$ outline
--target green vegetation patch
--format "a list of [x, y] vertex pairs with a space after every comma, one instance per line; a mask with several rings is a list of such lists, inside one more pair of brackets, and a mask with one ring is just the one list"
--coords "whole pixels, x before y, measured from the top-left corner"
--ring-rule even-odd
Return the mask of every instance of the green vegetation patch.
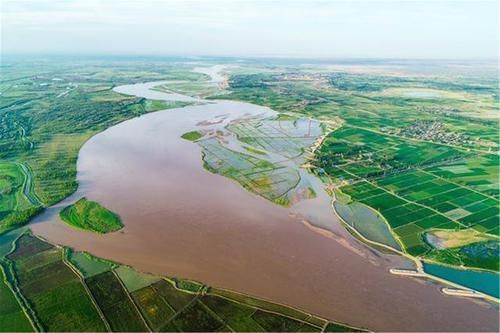
[[114, 270], [125, 286], [128, 292], [133, 292], [137, 290], [148, 286], [160, 280], [162, 278], [160, 277], [148, 274], [144, 274], [136, 271], [128, 266], [121, 266]]
[[31, 324], [23, 310], [19, 304], [13, 292], [9, 286], [4, 272], [2, 267], [0, 264], [0, 332], [33, 332], [34, 330]]
[[143, 316], [147, 321], [149, 326], [155, 331], [160, 331], [175, 314], [176, 312], [170, 305], [165, 297], [161, 295], [155, 285], [150, 285], [150, 286], [140, 289], [132, 293], [132, 296]]
[[224, 327], [224, 323], [210, 313], [207, 308], [203, 304], [198, 301], [195, 301], [173, 319], [173, 323], [180, 331], [185, 332], [213, 332], [218, 331]]
[[118, 215], [105, 208], [96, 202], [87, 200], [86, 198], [82, 198], [73, 204], [64, 208], [60, 213], [60, 216], [62, 220], [70, 225], [80, 229], [87, 230], [99, 233], [105, 233], [117, 231], [123, 227], [123, 225]]
[[69, 251], [68, 258], [69, 260], [78, 270], [85, 278], [93, 276], [110, 270], [117, 266], [117, 265], [109, 261], [95, 257], [85, 252], [79, 252]]
[[100, 307], [113, 331], [130, 332], [138, 332], [147, 330], [141, 319], [140, 315], [136, 310], [126, 291], [122, 286], [120, 282], [112, 272], [105, 272], [86, 279], [85, 281], [92, 294]]
[[178, 289], [171, 283], [165, 280], [161, 280], [152, 285], [153, 286], [157, 294], [167, 301], [170, 307], [176, 311], [180, 311], [196, 297], [194, 294], [182, 291]]
[[203, 148], [205, 167], [209, 170], [213, 172], [235, 180], [241, 184], [244, 188], [278, 204], [289, 206], [289, 200], [287, 195], [289, 191], [297, 186], [300, 180], [300, 176], [297, 171], [292, 168], [249, 155], [238, 152], [225, 147], [215, 138], [199, 141], [199, 143]]
[[173, 278], [172, 280], [174, 281], [176, 287], [179, 289], [190, 292], [195, 293], [199, 292], [206, 286], [201, 283], [194, 281], [190, 280]]
[[207, 295], [202, 298], [202, 302], [207, 306], [226, 322], [228, 326], [237, 332], [265, 332], [264, 328], [256, 321], [252, 317], [256, 310], [255, 308], [245, 305], [220, 297], [209, 295]]
[[267, 332], [296, 332], [300, 331], [305, 332], [317, 332], [321, 331], [321, 329], [313, 327], [302, 322], [278, 315], [273, 313], [257, 310], [251, 317]]
[[191, 131], [185, 133], [180, 137], [186, 140], [193, 141], [195, 141], [203, 137], [203, 134], [201, 132], [197, 131]]
[[106, 328], [84, 287], [78, 277], [63, 261], [62, 249], [50, 245], [45, 247], [41, 246], [39, 242], [46, 243], [30, 235], [23, 235], [17, 245], [16, 251], [9, 257], [22, 295], [26, 298], [33, 309], [43, 328], [47, 331], [104, 331]]

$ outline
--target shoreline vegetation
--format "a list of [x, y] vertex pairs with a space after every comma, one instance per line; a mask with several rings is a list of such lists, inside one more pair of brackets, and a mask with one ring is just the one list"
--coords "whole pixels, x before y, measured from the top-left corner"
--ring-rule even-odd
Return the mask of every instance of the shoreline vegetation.
[[62, 221], [73, 227], [87, 231], [90, 231], [103, 234], [117, 231], [123, 228], [123, 225], [120, 218], [117, 214], [112, 212], [96, 202], [87, 200], [86, 198], [82, 198], [61, 210], [59, 214]]

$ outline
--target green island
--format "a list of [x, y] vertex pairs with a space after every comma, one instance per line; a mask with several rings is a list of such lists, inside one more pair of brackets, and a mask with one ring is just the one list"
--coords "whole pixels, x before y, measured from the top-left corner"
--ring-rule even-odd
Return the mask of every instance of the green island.
[[[292, 308], [223, 289], [214, 288], [195, 281], [145, 274], [136, 271], [129, 267], [97, 258], [89, 254], [54, 245], [27, 232], [16, 230], [0, 237], [0, 240], [8, 242], [11, 248], [0, 253], [0, 270], [3, 278], [0, 282], [0, 331], [55, 331], [78, 332], [84, 331], [105, 332], [134, 332], [141, 331], [164, 332], [219, 332], [223, 331], [246, 332], [362, 332], [363, 330], [327, 320]], [[65, 308], [64, 313], [59, 310]]]
[[123, 227], [120, 217], [96, 202], [87, 200], [86, 198], [82, 198], [61, 210], [59, 214], [62, 220], [73, 227], [99, 233], [105, 233], [117, 231]]
[[204, 135], [198, 131], [189, 131], [191, 132], [184, 133], [181, 137], [184, 139], [191, 141], [195, 141], [199, 139]]

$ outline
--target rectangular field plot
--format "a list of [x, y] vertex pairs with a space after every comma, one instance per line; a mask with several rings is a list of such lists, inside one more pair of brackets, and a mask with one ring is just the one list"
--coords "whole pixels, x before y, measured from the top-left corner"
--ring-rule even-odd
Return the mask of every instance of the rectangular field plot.
[[181, 332], [214, 332], [222, 330], [225, 328], [225, 324], [220, 319], [213, 315], [207, 307], [202, 303], [196, 300], [186, 308], [173, 319], [172, 324]]
[[[392, 190], [399, 195], [408, 200], [430, 208], [441, 214], [445, 217], [460, 224], [464, 227], [469, 227], [473, 225], [480, 224], [482, 220], [496, 216], [498, 212], [498, 201], [466, 187], [462, 187], [451, 182], [428, 173], [417, 170], [395, 176], [386, 177], [377, 182], [383, 187]], [[393, 185], [405, 183], [405, 187]], [[424, 179], [424, 182], [418, 182], [419, 179]], [[405, 220], [405, 217], [399, 217]], [[408, 186], [411, 182], [413, 185]]]
[[141, 312], [151, 328], [156, 331], [160, 331], [176, 313], [176, 312], [168, 302], [161, 294], [156, 287], [152, 285], [133, 292], [132, 295]]
[[125, 266], [121, 266], [114, 270], [115, 272], [121, 280], [125, 286], [128, 292], [133, 292], [137, 290], [148, 286], [160, 280], [161, 277], [148, 274], [144, 274], [136, 271], [129, 267]]
[[9, 259], [13, 261], [14, 270], [21, 292], [31, 305], [44, 329], [48, 331], [104, 331], [106, 328], [84, 287], [78, 277], [62, 260], [62, 249], [46, 245], [39, 239], [32, 236], [24, 235], [13, 254], [9, 255]]
[[112, 272], [105, 272], [89, 278], [85, 280], [87, 285], [111, 327], [113, 331], [134, 332], [143, 331], [147, 330], [139, 314], [136, 310], [134, 305], [129, 298], [128, 294], [119, 281]]
[[[215, 296], [223, 299], [220, 304], [225, 304], [228, 306], [225, 302], [237, 303], [239, 305], [256, 309], [259, 309], [267, 312], [271, 312], [283, 315], [287, 317], [296, 319], [297, 321], [301, 321], [315, 327], [323, 327], [327, 322], [320, 318], [308, 314], [292, 308], [258, 299], [241, 294], [235, 293], [222, 289], [210, 288], [208, 295]], [[224, 317], [223, 313], [219, 316]], [[202, 298], [203, 301], [206, 298]], [[214, 311], [218, 313], [215, 309]]]
[[20, 237], [16, 242], [16, 248], [14, 252], [8, 255], [9, 260], [14, 260], [25, 257], [28, 257], [32, 255], [43, 251], [49, 249], [53, 248], [53, 245], [43, 241], [36, 237], [33, 237], [25, 234]]
[[175, 324], [170, 320], [178, 313], [194, 302], [197, 296], [191, 293], [177, 289], [173, 284], [161, 278], [161, 280], [141, 289], [135, 291], [131, 294], [138, 307], [152, 329], [158, 331], [168, 331], [168, 329], [173, 329], [178, 330]]
[[85, 278], [99, 274], [110, 270], [116, 266], [115, 264], [109, 261], [103, 259], [97, 258], [87, 253], [83, 252], [77, 252], [69, 251], [68, 259], [71, 263]]
[[7, 284], [5, 276], [1, 264], [0, 266], [0, 332], [33, 332], [34, 330], [30, 322], [23, 311], [12, 291]]
[[292, 120], [267, 119], [263, 120], [258, 119], [245, 119], [233, 122], [228, 127], [229, 130], [237, 135], [239, 140], [255, 147], [290, 158], [299, 156], [323, 133], [319, 122], [304, 118]]
[[230, 301], [224, 298], [215, 296], [207, 295], [201, 299], [204, 304], [213, 311], [226, 322], [229, 327], [235, 331], [246, 332], [263, 332], [266, 330], [256, 322], [252, 317], [256, 310], [256, 309], [245, 305]]
[[280, 199], [299, 184], [300, 177], [297, 171], [291, 168], [282, 166], [278, 163], [273, 164], [268, 161], [234, 151], [223, 146], [215, 139], [208, 139], [198, 142], [203, 148], [205, 165], [210, 170], [216, 173], [233, 179], [237, 181], [244, 187], [251, 191], [260, 195], [267, 199], [280, 203], [287, 203], [289, 198]]
[[270, 332], [319, 332], [322, 330], [313, 326], [285, 317], [281, 316], [268, 312], [257, 310], [252, 317], [265, 331]]
[[327, 172], [331, 171], [332, 163], [338, 165], [354, 161], [370, 161], [374, 164], [379, 164], [392, 169], [401, 169], [418, 165], [428, 165], [447, 160], [467, 157], [469, 155], [459, 150], [451, 147], [425, 142], [410, 142], [404, 139], [386, 135], [359, 128], [352, 128], [345, 126], [328, 135], [318, 154], [319, 165], [324, 168]]
[[499, 195], [499, 158], [495, 155], [479, 155], [452, 163], [448, 163], [443, 166], [434, 166], [425, 170], [438, 176], [449, 180], [459, 184], [467, 186], [482, 193], [496, 197]]

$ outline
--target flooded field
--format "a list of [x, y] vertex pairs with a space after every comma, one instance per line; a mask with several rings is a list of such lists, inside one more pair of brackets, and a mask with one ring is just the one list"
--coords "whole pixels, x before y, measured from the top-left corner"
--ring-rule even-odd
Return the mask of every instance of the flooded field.
[[[315, 189], [316, 198], [301, 201], [289, 208], [279, 206], [243, 189], [237, 182], [203, 169], [202, 146], [180, 138], [183, 133], [199, 129], [221, 130], [232, 121], [244, 117], [268, 117], [276, 114], [270, 109], [246, 103], [224, 101], [196, 105], [149, 114], [114, 126], [90, 139], [81, 149], [78, 164], [78, 179], [80, 186], [76, 193], [62, 202], [46, 210], [32, 225], [33, 232], [49, 240], [132, 266], [140, 271], [192, 279], [294, 306], [328, 318], [379, 331], [409, 331], [441, 330], [463, 331], [498, 330], [497, 309], [484, 302], [442, 295], [438, 285], [410, 278], [391, 275], [387, 269], [405, 264], [400, 257], [379, 255], [354, 239], [340, 224], [331, 208], [330, 198], [324, 191], [320, 180], [301, 169], [300, 174]], [[96, 201], [120, 215], [125, 226], [122, 231], [101, 235], [75, 230], [60, 222], [58, 215], [59, 210], [83, 196]], [[196, 102], [202, 101], [186, 96], [149, 90], [156, 82], [119, 87], [117, 92], [156, 99], [172, 99]]]

